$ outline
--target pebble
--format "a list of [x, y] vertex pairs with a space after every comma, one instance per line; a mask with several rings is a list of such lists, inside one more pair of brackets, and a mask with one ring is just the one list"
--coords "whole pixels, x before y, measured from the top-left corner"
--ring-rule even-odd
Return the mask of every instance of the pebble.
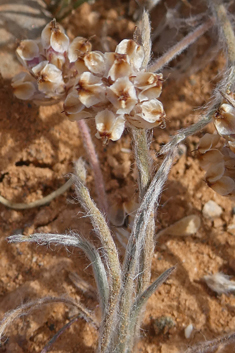
[[187, 339], [189, 339], [192, 333], [193, 329], [193, 325], [191, 323], [185, 328], [184, 332], [186, 340]]
[[195, 215], [190, 215], [183, 218], [172, 225], [159, 232], [157, 235], [157, 237], [164, 235], [164, 234], [176, 236], [187, 236], [195, 234], [199, 229], [201, 224], [201, 220], [199, 216]]
[[202, 212], [204, 217], [207, 218], [213, 218], [220, 217], [223, 211], [221, 207], [216, 203], [212, 200], [209, 200], [203, 207]]

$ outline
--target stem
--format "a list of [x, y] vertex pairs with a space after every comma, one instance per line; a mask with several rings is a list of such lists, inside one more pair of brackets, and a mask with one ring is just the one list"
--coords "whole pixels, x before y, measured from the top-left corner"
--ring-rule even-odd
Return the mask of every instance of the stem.
[[128, 345], [129, 351], [128, 349], [128, 353], [132, 351], [131, 350], [134, 345], [134, 341], [136, 337], [136, 332], [139, 328], [141, 313], [143, 310], [147, 302], [150, 297], [167, 279], [175, 269], [175, 267], [171, 267], [159, 276], [146, 290], [139, 294], [134, 303], [131, 311], [130, 326], [130, 341]]
[[78, 308], [78, 309], [82, 314], [85, 319], [89, 322], [91, 322], [97, 329], [98, 327], [98, 323], [95, 317], [84, 307], [79, 303], [78, 303], [71, 298], [55, 297], [44, 297], [46, 298], [39, 299], [22, 305], [16, 309], [13, 310], [8, 312], [0, 323], [0, 339], [4, 333], [8, 327], [8, 326], [12, 324], [13, 321], [22, 316], [28, 314], [33, 310], [41, 308], [42, 305], [54, 303], [63, 303], [70, 306], [74, 306]]
[[230, 86], [234, 86], [235, 70], [234, 65], [235, 67], [235, 37], [232, 25], [227, 15], [227, 12], [221, 0], [209, 0], [209, 2], [212, 7], [212, 9], [215, 14], [217, 20], [216, 23], [223, 37], [222, 42], [226, 43], [228, 59], [228, 66], [231, 67], [232, 65], [233, 69], [232, 79], [230, 79], [230, 82], [226, 89], [230, 89]]
[[184, 353], [204, 353], [218, 347], [219, 346], [223, 344], [225, 345], [230, 344], [235, 341], [235, 333], [231, 333], [222, 337], [214, 339], [215, 340], [208, 341], [197, 346], [188, 348], [186, 352]]
[[114, 326], [117, 313], [116, 311], [119, 298], [119, 294], [121, 286], [121, 269], [117, 249], [110, 231], [108, 226], [103, 215], [97, 207], [91, 198], [88, 190], [78, 177], [75, 186], [76, 192], [83, 207], [86, 212], [89, 216], [95, 231], [99, 237], [105, 254], [108, 271], [110, 279], [109, 288], [109, 295], [107, 308], [104, 314], [103, 318], [103, 322], [101, 326], [100, 334], [99, 351], [103, 353], [104, 352], [108, 352], [112, 333], [114, 329]]
[[[149, 161], [149, 152], [147, 138], [145, 129], [140, 129], [132, 128], [132, 132], [134, 140], [134, 145], [135, 157], [138, 169], [139, 177], [139, 182], [140, 202], [144, 196], [151, 181], [151, 175]], [[154, 233], [155, 229], [154, 214], [154, 210], [152, 210], [152, 214], [148, 226], [146, 230], [146, 234], [145, 243], [140, 256], [140, 275], [138, 279], [139, 283], [138, 288], [141, 291], [145, 289], [149, 284], [151, 273], [151, 262], [154, 250]]]
[[134, 141], [134, 149], [136, 162], [138, 170], [138, 173], [139, 195], [141, 201], [143, 197], [146, 192], [151, 180], [151, 176], [149, 162], [149, 152], [147, 140], [146, 131], [143, 129], [132, 128], [132, 133]]
[[35, 242], [40, 245], [48, 245], [52, 244], [61, 245], [66, 247], [70, 246], [79, 248], [83, 251], [90, 261], [92, 265], [94, 275], [97, 286], [99, 297], [99, 302], [101, 307], [102, 313], [105, 313], [107, 306], [109, 293], [108, 292], [108, 281], [105, 268], [102, 261], [101, 257], [97, 249], [85, 239], [84, 239], [75, 233], [65, 234], [60, 234], [46, 233], [48, 234], [40, 233], [35, 233], [30, 236], [26, 236], [19, 234], [11, 236], [7, 239], [10, 243]]
[[60, 329], [50, 340], [42, 350], [41, 353], [47, 353], [51, 347], [55, 342], [65, 331], [67, 329], [75, 322], [80, 318], [80, 314], [71, 320]]
[[99, 160], [95, 150], [95, 148], [91, 137], [89, 128], [84, 120], [80, 120], [79, 122], [78, 120], [78, 126], [82, 136], [84, 146], [90, 163], [93, 170], [94, 176], [95, 187], [98, 200], [97, 200], [100, 210], [106, 214], [107, 214], [108, 206], [107, 200], [104, 183], [103, 177], [100, 166]]
[[31, 209], [37, 207], [39, 207], [51, 202], [53, 199], [59, 196], [68, 190], [73, 184], [74, 183], [73, 178], [70, 178], [67, 182], [58, 189], [51, 193], [45, 197], [39, 200], [37, 200], [27, 204], [25, 203], [15, 203], [6, 199], [0, 195], [0, 203], [9, 208], [19, 210]]
[[159, 155], [165, 154], [175, 147], [189, 136], [190, 136], [200, 131], [204, 128], [212, 121], [212, 117], [219, 105], [217, 104], [211, 111], [208, 115], [204, 116], [203, 117], [203, 118], [196, 123], [186, 128], [179, 130], [175, 136], [166, 144], [163, 146], [159, 153]]
[[174, 46], [167, 52], [156, 61], [152, 64], [148, 66], [147, 70], [153, 72], [159, 71], [160, 70], [171, 61], [176, 57], [182, 53], [188, 46], [192, 44], [206, 32], [213, 26], [214, 22], [214, 20], [210, 19], [198, 27], [192, 32], [190, 33]]
[[222, 30], [223, 38], [226, 43], [228, 53], [228, 57], [229, 65], [234, 65], [235, 63], [235, 37], [233, 29], [230, 20], [228, 19], [227, 12], [221, 0], [215, 0], [211, 1], [211, 0], [209, 2], [211, 5], [214, 11], [218, 21], [216, 23], [221, 30]]
[[136, 214], [131, 235], [127, 246], [126, 255], [123, 268], [123, 286], [121, 298], [120, 309], [121, 315], [119, 329], [119, 339], [117, 351], [119, 353], [125, 352], [130, 350], [127, 345], [130, 340], [129, 333], [130, 335], [130, 321], [131, 309], [133, 302], [133, 296], [135, 293], [135, 279], [139, 272], [138, 262], [145, 237], [147, 228], [152, 216], [151, 215], [155, 204], [158, 200], [162, 191], [165, 181], [166, 181], [174, 159], [174, 150], [172, 150], [165, 158], [158, 171], [154, 177], [150, 185]]

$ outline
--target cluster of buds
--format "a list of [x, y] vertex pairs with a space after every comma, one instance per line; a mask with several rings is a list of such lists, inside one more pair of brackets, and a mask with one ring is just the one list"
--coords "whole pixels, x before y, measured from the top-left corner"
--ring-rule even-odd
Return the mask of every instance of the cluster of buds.
[[[205, 178], [208, 185], [214, 190], [221, 195], [230, 197], [231, 199], [235, 200], [235, 111], [233, 95], [231, 92], [228, 96], [227, 94], [225, 100], [214, 115], [214, 123], [218, 133], [216, 134], [205, 134], [200, 141], [198, 148], [200, 165], [206, 172]], [[222, 136], [226, 142], [218, 145]]]
[[161, 95], [163, 78], [162, 74], [148, 73], [143, 65], [145, 57], [143, 46], [132, 40], [123, 40], [116, 48], [115, 52], [104, 53], [97, 51], [92, 51], [92, 45], [86, 38], [78, 37], [70, 42], [62, 27], [53, 20], [43, 29], [40, 41], [23, 40], [17, 50], [17, 54], [22, 64], [27, 68], [28, 72], [23, 72], [14, 77], [12, 85], [15, 94], [18, 98], [27, 100], [31, 99], [40, 104], [53, 104], [59, 101], [64, 101], [64, 112], [72, 121], [87, 118], [94, 118], [97, 130], [96, 136], [106, 141], [110, 139], [115, 141], [120, 138], [126, 126], [134, 126], [138, 128], [150, 129], [163, 123], [165, 115], [162, 103], [157, 98]]
[[208, 185], [215, 191], [219, 194], [223, 196], [228, 196], [235, 199], [235, 153], [230, 150], [229, 146], [224, 145], [220, 147], [217, 147], [221, 137], [217, 134], [205, 134], [200, 141], [198, 146], [199, 158], [200, 165], [206, 172], [205, 178]]

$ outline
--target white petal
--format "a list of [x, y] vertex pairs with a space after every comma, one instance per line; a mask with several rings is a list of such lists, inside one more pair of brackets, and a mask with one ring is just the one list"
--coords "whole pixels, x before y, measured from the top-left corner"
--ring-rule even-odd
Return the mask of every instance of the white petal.
[[52, 48], [56, 51], [60, 53], [64, 53], [68, 49], [69, 45], [69, 39], [66, 34], [63, 33], [59, 31], [53, 31], [51, 37], [50, 43]]
[[149, 72], [142, 71], [137, 73], [135, 78], [134, 79], [134, 85], [139, 88], [141, 89], [145, 89], [160, 85], [162, 86], [163, 76], [162, 74], [157, 74]]
[[33, 71], [34, 75], [38, 77], [39, 75], [40, 77], [41, 72], [44, 68], [49, 62], [47, 61], [43, 61], [41, 62], [37, 65], [32, 68], [32, 73]]
[[20, 61], [25, 65], [27, 64], [26, 61], [33, 60], [34, 58], [39, 56], [39, 48], [36, 41], [32, 40], [22, 40], [20, 44], [16, 51], [17, 54], [21, 60]]
[[16, 83], [12, 84], [13, 88], [14, 95], [18, 98], [23, 100], [27, 100], [32, 98], [36, 90], [35, 87], [32, 82], [25, 82], [21, 83]]
[[43, 75], [44, 80], [59, 84], [63, 82], [62, 74], [61, 70], [60, 70], [54, 65], [49, 63], [45, 65], [45, 66], [41, 71], [41, 75]]
[[112, 127], [115, 121], [116, 117], [114, 113], [107, 109], [105, 109], [97, 114], [95, 118], [96, 126], [97, 129], [101, 135], [104, 134], [110, 134], [112, 129]]
[[144, 50], [142, 46], [137, 44], [135, 41], [131, 40], [126, 40], [126, 39], [122, 41], [121, 41], [117, 47], [116, 48], [115, 52], [122, 54], [127, 54], [130, 59], [130, 64], [137, 70], [139, 70], [141, 68], [144, 58]]
[[107, 77], [109, 77], [114, 81], [115, 81], [119, 78], [124, 77], [129, 77], [132, 73], [132, 69], [129, 63], [129, 61], [127, 55], [123, 54], [114, 54], [115, 59], [113, 64], [110, 69], [107, 75]]
[[125, 78], [120, 78], [112, 85], [108, 88], [107, 89], [107, 96], [108, 100], [112, 103], [117, 110], [118, 115], [119, 114], [128, 114], [133, 108], [137, 102], [137, 98], [135, 89], [133, 85], [126, 76]]
[[152, 99], [152, 100], [145, 102], [144, 101], [141, 105], [142, 111], [141, 117], [145, 120], [150, 123], [161, 122], [163, 117], [165, 116], [165, 115], [162, 103], [156, 99]]
[[81, 102], [88, 108], [101, 102], [105, 100], [105, 89], [102, 85], [102, 81], [99, 77], [95, 76], [89, 72], [84, 72], [80, 77], [76, 86], [75, 87], [78, 92], [78, 95]]
[[46, 52], [46, 57], [49, 62], [49, 63], [54, 65], [60, 70], [62, 70], [64, 64], [66, 60], [64, 55], [65, 54], [56, 52], [51, 48], [49, 48]]
[[125, 120], [122, 116], [118, 116], [120, 117], [117, 117], [114, 124], [112, 129], [112, 133], [110, 139], [113, 141], [115, 141], [119, 139], [122, 135], [125, 128]]
[[73, 90], [73, 91], [69, 93], [64, 102], [64, 109], [67, 115], [68, 114], [74, 114], [78, 113], [83, 110], [84, 106], [80, 101], [78, 97], [78, 94], [76, 90]]
[[138, 97], [141, 102], [147, 100], [155, 99], [159, 97], [160, 96], [162, 91], [162, 87], [160, 86], [156, 86], [148, 89], [146, 89], [139, 93]]
[[125, 126], [125, 120], [122, 116], [116, 117], [114, 113], [107, 109], [105, 109], [97, 114], [95, 118], [96, 126], [96, 127], [98, 131], [98, 137], [102, 138], [106, 138], [110, 139], [114, 141], [118, 140], [121, 136], [124, 130]]
[[92, 47], [90, 42], [85, 38], [81, 37], [76, 37], [72, 42], [69, 47], [68, 52], [68, 57], [70, 62], [75, 62], [77, 59], [90, 51]]
[[16, 83], [25, 82], [29, 82], [27, 81], [34, 82], [35, 82], [35, 79], [27, 72], [20, 72], [20, 73], [14, 76], [12, 80], [12, 84]]
[[229, 104], [222, 104], [219, 110], [219, 114], [216, 117], [214, 122], [217, 130], [220, 135], [224, 136], [232, 134], [235, 134], [235, 108], [234, 108]]
[[41, 36], [41, 40], [43, 47], [43, 48], [48, 49], [50, 46], [51, 29], [52, 23], [53, 21], [56, 22], [54, 21], [54, 20], [50, 22], [50, 23], [46, 25], [42, 31]]
[[47, 25], [46, 25], [41, 34], [41, 41], [44, 48], [47, 49], [51, 46], [54, 50], [61, 53], [65, 52], [68, 48], [69, 44], [69, 39], [65, 33], [63, 27], [54, 20], [53, 20]]
[[90, 71], [95, 74], [100, 75], [100, 76], [104, 74], [105, 70], [105, 61], [104, 56], [101, 52], [95, 51], [91, 51], [93, 52], [90, 52], [84, 56], [84, 60], [85, 64]]

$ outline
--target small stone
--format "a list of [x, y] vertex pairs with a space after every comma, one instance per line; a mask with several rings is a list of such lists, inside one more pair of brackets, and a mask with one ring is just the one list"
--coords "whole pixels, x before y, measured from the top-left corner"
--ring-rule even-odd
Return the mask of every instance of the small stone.
[[195, 234], [199, 229], [201, 224], [201, 220], [199, 216], [195, 215], [190, 215], [183, 218], [172, 225], [159, 232], [157, 235], [157, 237], [161, 236], [166, 234], [176, 236], [187, 236]]
[[202, 210], [203, 216], [206, 218], [213, 218], [220, 217], [223, 211], [221, 207], [213, 201], [211, 200], [209, 200], [204, 206]]
[[189, 339], [193, 330], [193, 325], [191, 323], [185, 328], [184, 332], [186, 340], [187, 339]]

